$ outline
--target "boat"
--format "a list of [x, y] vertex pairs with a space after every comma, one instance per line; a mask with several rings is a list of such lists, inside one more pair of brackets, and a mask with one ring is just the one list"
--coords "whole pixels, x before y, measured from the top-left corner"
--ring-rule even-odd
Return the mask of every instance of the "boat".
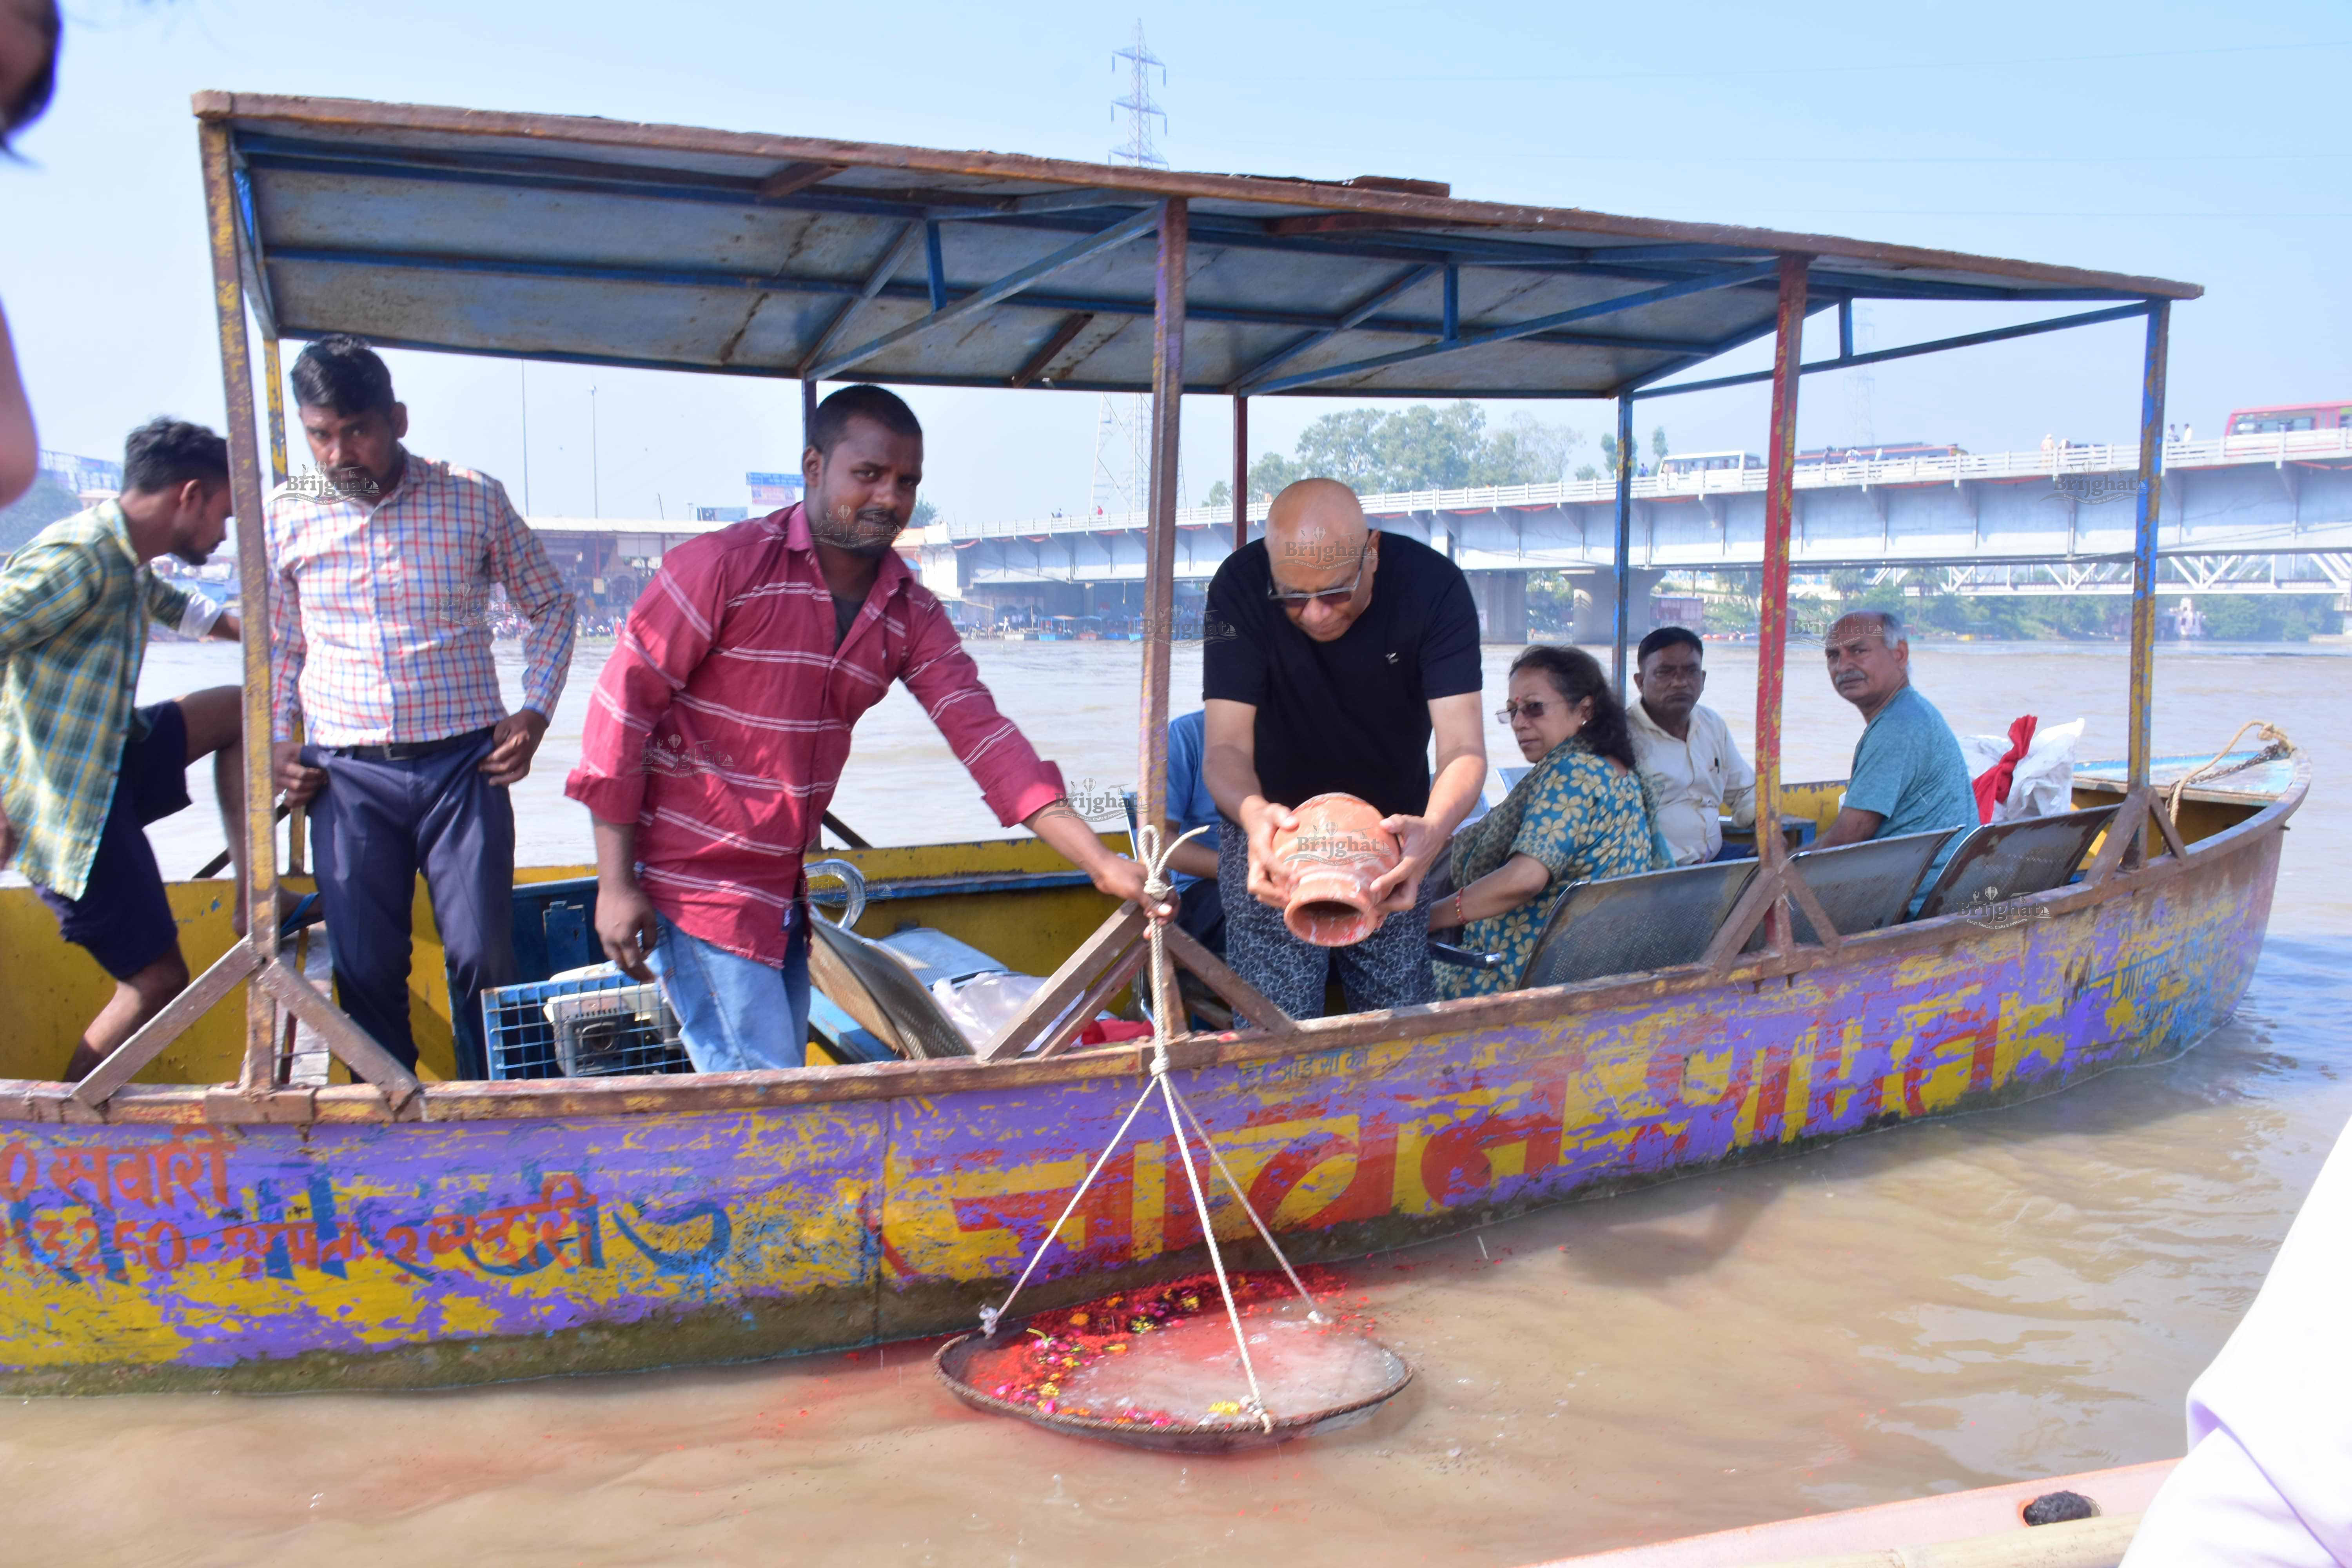
[[[1805, 371], [2136, 316], [2147, 323], [2143, 432], [2161, 431], [2168, 312], [2194, 285], [1844, 240], [1462, 201], [1427, 182], [1274, 180], [523, 114], [210, 92], [195, 98], [233, 448], [243, 602], [264, 604], [263, 473], [284, 474], [278, 340], [349, 330], [392, 346], [758, 374], [830, 379], [1152, 393], [1155, 411], [1138, 792], [1146, 822], [1163, 801], [1179, 392], [1612, 395], [1624, 430], [1636, 398], [1721, 383], [1672, 379], [1731, 346], [1777, 337], [1757, 752], [1760, 860], [1570, 888], [1527, 989], [1397, 1011], [1294, 1020], [1174, 933], [1169, 948], [1233, 1016], [1169, 1047], [1187, 1098], [1294, 1258], [1345, 1258], [1729, 1163], [1783, 1156], [1860, 1131], [2016, 1100], [2185, 1050], [2230, 1015], [2259, 952], [2285, 826], [2310, 784], [2307, 760], [2280, 742], [2168, 762], [2149, 747], [2158, 442], [2144, 438], [2129, 756], [2076, 780], [2075, 813], [1967, 839], [1919, 920], [1901, 918], [1931, 846], [1903, 839], [1792, 856], [1790, 828], [1834, 817], [1838, 783], [1783, 784], [1778, 763], [1797, 390]], [[104, 988], [91, 965], [64, 962], [32, 893], [0, 889], [0, 937], [23, 1012], [0, 1060], [0, 1386], [17, 1393], [410, 1388], [740, 1360], [931, 1334], [969, 1326], [1045, 1237], [1135, 1095], [1147, 1051], [1072, 1038], [1151, 959], [1139, 915], [1108, 903], [1040, 843], [1024, 839], [831, 851], [863, 893], [845, 912], [839, 1057], [791, 1071], [459, 1079], [431, 911], [419, 898], [414, 1000], [423, 1077], [391, 1061], [305, 975], [271, 928], [232, 942], [226, 882], [171, 889], [196, 982], [80, 1084], [48, 1081]], [[1040, 1306], [1201, 1267], [1203, 1218], [1148, 1137], [1110, 1162], [1030, 1288]], [[950, 944], [1048, 982], [973, 1055], [932, 1056], [881, 982], [910, 944]], [[1883, 297], [2090, 305], [2049, 321], [1800, 365], [1794, 340], [1811, 308]], [[520, 872], [551, 951], [560, 912], [579, 940], [581, 867]], [[247, 618], [247, 726], [266, 721], [268, 672], [258, 613]], [[334, 1058], [325, 1081], [300, 1081], [284, 1044], [290, 1014]], [[276, 848], [247, 868], [257, 907], [306, 884]], [[1632, 470], [1620, 467], [1618, 547], [1627, 562]], [[266, 780], [255, 781], [255, 843], [273, 844]], [[1248, 1221], [1220, 1207], [1207, 1222], [1239, 1239]]]

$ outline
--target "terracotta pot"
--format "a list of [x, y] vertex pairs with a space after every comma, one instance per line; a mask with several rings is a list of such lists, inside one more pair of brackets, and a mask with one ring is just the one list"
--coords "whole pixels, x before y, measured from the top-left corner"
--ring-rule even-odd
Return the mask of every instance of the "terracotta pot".
[[1347, 794], [1328, 794], [1313, 797], [1292, 810], [1298, 826], [1275, 834], [1273, 855], [1294, 876], [1293, 892], [1283, 915], [1288, 931], [1303, 941], [1326, 947], [1351, 945], [1369, 936], [1381, 922], [1370, 889], [1373, 880], [1396, 867], [1402, 852], [1396, 839], [1381, 827], [1382, 814], [1366, 801]]

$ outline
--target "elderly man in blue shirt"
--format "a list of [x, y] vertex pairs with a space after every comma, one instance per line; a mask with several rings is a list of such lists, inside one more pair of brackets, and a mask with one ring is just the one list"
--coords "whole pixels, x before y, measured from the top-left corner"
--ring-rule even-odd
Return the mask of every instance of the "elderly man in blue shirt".
[[1956, 736], [1939, 710], [1910, 683], [1908, 646], [1899, 616], [1885, 611], [1858, 611], [1840, 618], [1824, 641], [1829, 676], [1838, 694], [1859, 709], [1866, 726], [1856, 746], [1843, 806], [1831, 827], [1816, 842], [1822, 847], [1941, 829], [1960, 829], [1943, 844], [1921, 881], [1929, 888], [1967, 830], [1979, 822], [1971, 781]]

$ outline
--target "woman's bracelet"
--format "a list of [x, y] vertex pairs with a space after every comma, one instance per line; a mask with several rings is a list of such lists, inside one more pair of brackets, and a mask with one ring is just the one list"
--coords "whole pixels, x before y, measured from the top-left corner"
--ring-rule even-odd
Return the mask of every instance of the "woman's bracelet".
[[1454, 922], [1456, 927], [1466, 926], [1467, 922], [1463, 902], [1462, 893], [1458, 889], [1453, 898], [1456, 919]]

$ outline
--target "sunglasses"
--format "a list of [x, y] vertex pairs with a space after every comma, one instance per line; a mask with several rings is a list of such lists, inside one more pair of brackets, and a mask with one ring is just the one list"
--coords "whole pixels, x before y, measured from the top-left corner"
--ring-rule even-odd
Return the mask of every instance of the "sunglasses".
[[1494, 717], [1497, 722], [1507, 725], [1522, 713], [1532, 721], [1540, 721], [1553, 704], [1543, 700], [1511, 700], [1504, 707], [1494, 711]]
[[1361, 584], [1370, 557], [1369, 545], [1359, 556], [1357, 571], [1344, 587], [1307, 591], [1288, 591], [1276, 589], [1270, 576], [1267, 590], [1268, 599], [1286, 608], [1303, 609], [1310, 603], [1318, 603], [1328, 608], [1342, 607], [1352, 600]]

